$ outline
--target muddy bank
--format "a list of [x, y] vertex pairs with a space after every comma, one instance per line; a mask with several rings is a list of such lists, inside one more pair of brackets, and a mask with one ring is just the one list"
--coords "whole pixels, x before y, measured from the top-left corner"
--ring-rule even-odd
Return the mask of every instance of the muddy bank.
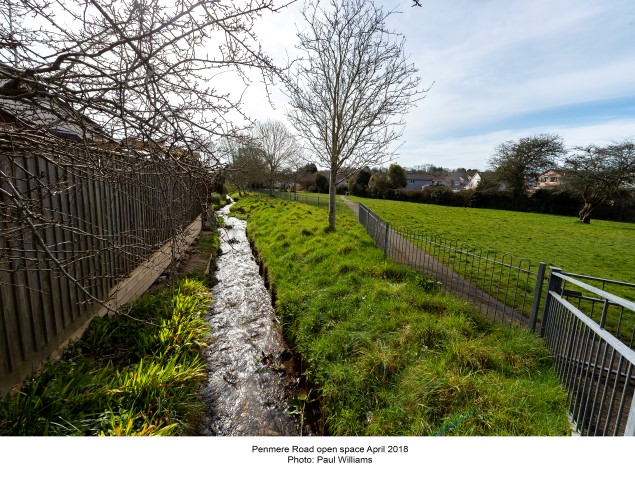
[[301, 434], [298, 415], [293, 413], [292, 399], [300, 382], [299, 377], [294, 371], [293, 358], [283, 339], [269, 293], [259, 273], [259, 267], [252, 254], [245, 232], [246, 222], [228, 215], [229, 209], [229, 205], [220, 211], [226, 227], [221, 230], [221, 254], [217, 260], [216, 283], [212, 290], [214, 303], [208, 318], [213, 331], [211, 345], [206, 352], [209, 376], [202, 393], [206, 408], [206, 413], [198, 429], [198, 434], [220, 436], [289, 436]]

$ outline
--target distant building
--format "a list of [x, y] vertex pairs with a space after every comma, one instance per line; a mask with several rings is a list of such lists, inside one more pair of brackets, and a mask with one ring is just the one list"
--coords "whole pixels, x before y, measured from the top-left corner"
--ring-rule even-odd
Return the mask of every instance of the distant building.
[[407, 185], [403, 188], [406, 190], [420, 190], [425, 187], [434, 185], [434, 181], [433, 176], [429, 174], [411, 173], [407, 172], [406, 177]]
[[[495, 180], [494, 172], [487, 171], [485, 172], [475, 172], [472, 176], [468, 176], [468, 181], [465, 186], [464, 189], [468, 190], [472, 190], [477, 188], [483, 180], [488, 180], [492, 181]], [[498, 188], [503, 191], [505, 188], [504, 184], [500, 184]]]
[[13, 130], [27, 128], [48, 132], [58, 137], [77, 141], [86, 140], [103, 142], [111, 140], [104, 133], [100, 126], [66, 102], [51, 95], [46, 85], [32, 76], [26, 75], [22, 71], [0, 63], [0, 128]]
[[475, 174], [470, 177], [469, 178], [467, 183], [464, 188], [468, 190], [476, 189], [481, 181], [482, 177], [480, 173], [476, 172]]
[[564, 173], [560, 171], [554, 169], [550, 169], [542, 173], [537, 176], [537, 182], [535, 186], [536, 189], [556, 187], [561, 185], [563, 181]]

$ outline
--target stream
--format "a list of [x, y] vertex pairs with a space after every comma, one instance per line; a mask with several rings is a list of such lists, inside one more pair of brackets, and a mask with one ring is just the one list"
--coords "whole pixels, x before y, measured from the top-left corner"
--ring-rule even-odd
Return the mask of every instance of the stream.
[[261, 277], [245, 233], [246, 222], [229, 216], [229, 205], [218, 212], [225, 222], [225, 227], [220, 229], [221, 243], [221, 253], [217, 261], [216, 278], [218, 282], [212, 289], [213, 305], [208, 317], [212, 330], [212, 341], [205, 354], [208, 362], [208, 379], [201, 392], [206, 406], [205, 414], [198, 428], [197, 434], [211, 436], [284, 436], [301, 435], [296, 415], [290, 415], [289, 394], [299, 382], [299, 376], [292, 371], [292, 355], [283, 340], [278, 319], [272, 306], [271, 297]]

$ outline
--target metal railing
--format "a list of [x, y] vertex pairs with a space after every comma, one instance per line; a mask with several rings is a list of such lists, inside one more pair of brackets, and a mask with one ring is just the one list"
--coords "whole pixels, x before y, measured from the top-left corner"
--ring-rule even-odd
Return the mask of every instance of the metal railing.
[[[554, 357], [555, 369], [568, 392], [569, 407], [573, 423], [580, 434], [592, 436], [601, 435], [635, 435], [635, 404], [633, 400], [635, 385], [635, 352], [604, 328], [611, 309], [617, 311], [622, 322], [635, 312], [635, 303], [591, 285], [583, 280], [598, 281], [596, 278], [562, 273], [558, 268], [552, 268], [545, 302], [541, 332]], [[592, 310], [590, 305], [602, 303], [599, 321], [588, 315]], [[611, 282], [623, 286], [634, 285], [621, 282]]]
[[359, 222], [363, 225], [378, 247], [382, 249], [387, 256], [400, 263], [407, 264], [437, 280], [444, 289], [471, 303], [484, 314], [493, 320], [510, 323], [519, 323], [534, 329], [537, 321], [540, 308], [540, 298], [543, 290], [545, 263], [534, 264], [528, 259], [521, 259], [515, 264], [511, 255], [507, 254], [500, 256], [494, 250], [485, 250], [452, 240], [448, 240], [439, 235], [408, 228], [394, 228], [360, 202], [359, 207]]
[[[309, 205], [327, 209], [329, 205], [329, 197], [317, 194], [290, 192], [275, 190], [274, 189], [273, 194], [274, 197], [286, 200], [295, 201]], [[348, 213], [350, 210], [338, 196], [336, 199], [336, 211], [338, 214], [343, 213]], [[269, 195], [269, 190], [263, 189], [258, 189], [256, 192]]]

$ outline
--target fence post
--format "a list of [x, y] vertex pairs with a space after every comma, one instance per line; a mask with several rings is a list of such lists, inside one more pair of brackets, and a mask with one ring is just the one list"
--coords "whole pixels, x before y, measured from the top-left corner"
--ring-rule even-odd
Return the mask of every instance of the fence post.
[[531, 311], [529, 321], [530, 319], [530, 330], [535, 331], [538, 312], [540, 305], [542, 287], [544, 280], [544, 275], [546, 268], [546, 262], [540, 262], [538, 268]]
[[624, 433], [624, 436], [635, 436], [635, 396], [631, 401], [631, 405]]
[[550, 273], [545, 302], [541, 323], [540, 335], [544, 336], [548, 316], [552, 301], [550, 291], [559, 291], [561, 284], [561, 279], [553, 273], [560, 273], [562, 269], [554, 267], [550, 267]]
[[389, 224], [387, 221], [385, 224], [385, 229], [384, 248], [384, 252], [385, 256], [387, 256], [388, 244], [389, 228]]

